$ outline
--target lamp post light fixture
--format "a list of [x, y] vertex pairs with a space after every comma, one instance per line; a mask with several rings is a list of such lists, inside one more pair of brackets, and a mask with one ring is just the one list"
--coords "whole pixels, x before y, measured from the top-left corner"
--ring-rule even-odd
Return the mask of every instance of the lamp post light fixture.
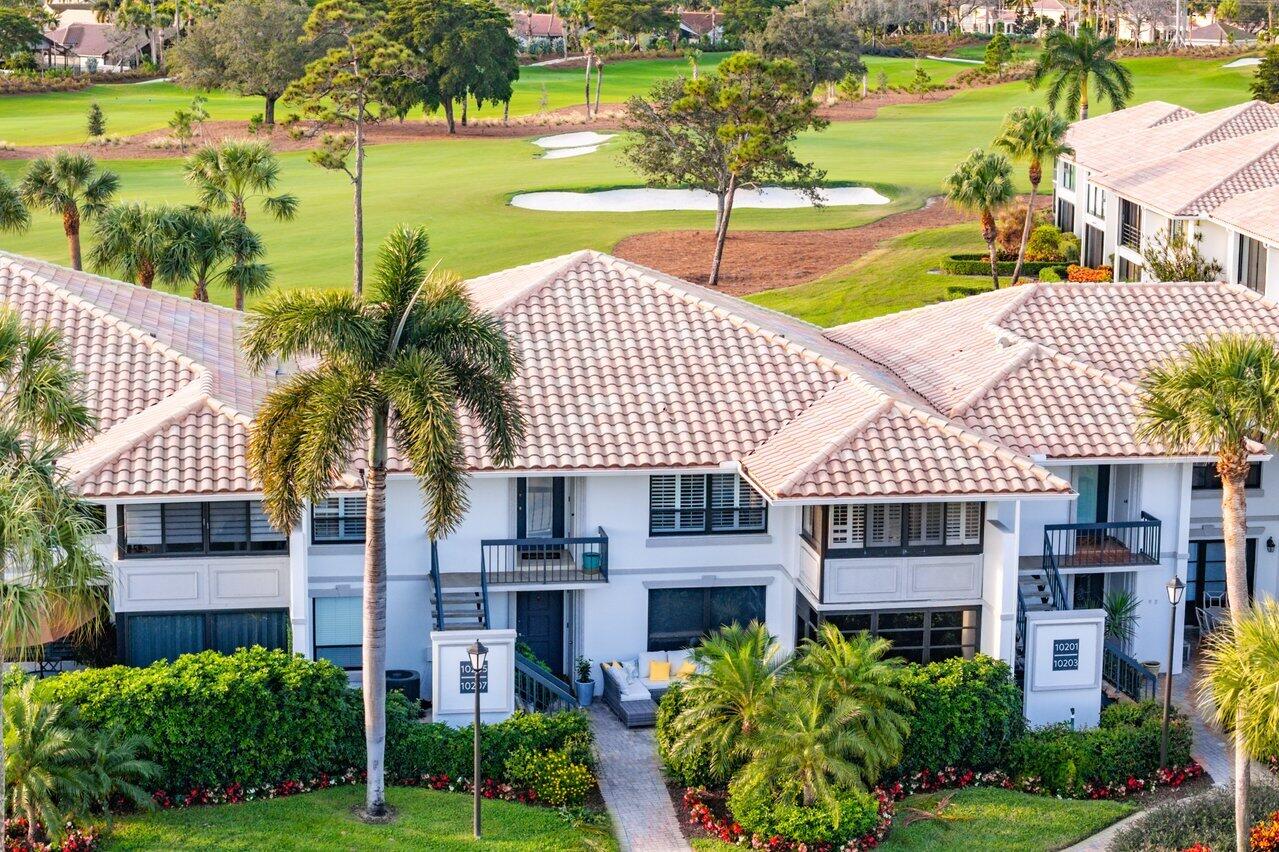
[[1160, 769], [1167, 769], [1167, 759], [1172, 687], [1173, 658], [1175, 647], [1177, 606], [1181, 601], [1186, 587], [1179, 577], [1175, 577], [1165, 585], [1170, 605], [1170, 619], [1169, 640], [1162, 720], [1160, 758]]
[[480, 749], [481, 737], [481, 674], [485, 666], [488, 649], [478, 639], [466, 649], [473, 669], [475, 704], [473, 731], [473, 832], [476, 839], [481, 838], [481, 753]]

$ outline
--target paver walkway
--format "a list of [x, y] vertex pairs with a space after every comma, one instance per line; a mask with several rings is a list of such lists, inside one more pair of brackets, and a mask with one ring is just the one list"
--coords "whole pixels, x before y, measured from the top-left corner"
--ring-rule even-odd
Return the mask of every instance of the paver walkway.
[[689, 852], [690, 847], [683, 836], [659, 766], [652, 729], [627, 729], [603, 703], [597, 701], [589, 710], [600, 756], [599, 779], [602, 794], [614, 821], [615, 832], [623, 850], [631, 852]]

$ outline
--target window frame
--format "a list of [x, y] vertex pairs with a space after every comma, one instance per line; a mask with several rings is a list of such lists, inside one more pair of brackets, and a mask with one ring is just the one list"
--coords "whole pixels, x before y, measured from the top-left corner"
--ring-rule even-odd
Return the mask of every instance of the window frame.
[[1063, 188], [1072, 191], [1076, 188], [1076, 168], [1074, 164], [1066, 161], [1062, 161], [1062, 171], [1061, 175]]
[[345, 500], [353, 500], [360, 504], [362, 520], [358, 537], [321, 537], [317, 534], [316, 515], [316, 509], [320, 507], [314, 502], [311, 506], [311, 543], [323, 546], [349, 544], [364, 544], [366, 540], [366, 519], [363, 514], [365, 496], [361, 494], [331, 494], [325, 500], [338, 500], [338, 510], [334, 515], [328, 516], [334, 518], [340, 527], [345, 526], [347, 519], [344, 509]]
[[[1192, 472], [1191, 491], [1220, 491], [1222, 487], [1221, 480], [1216, 470], [1216, 462], [1197, 462], [1192, 464]], [[1262, 488], [1262, 462], [1250, 462], [1249, 472], [1245, 480], [1245, 490], [1255, 490]], [[1198, 474], [1202, 471], [1206, 473], [1205, 480], [1201, 485]]]
[[[812, 639], [824, 623], [841, 616], [860, 616], [869, 619], [869, 625], [866, 629], [871, 636], [888, 639], [891, 643], [893, 634], [913, 632], [917, 629], [923, 634], [923, 644], [903, 646], [902, 651], [920, 651], [921, 665], [958, 656], [964, 658], [969, 648], [974, 656], [980, 652], [982, 611], [980, 606], [948, 606], [910, 607], [822, 612], [813, 607], [801, 594], [797, 598], [796, 617], [796, 644], [811, 636], [803, 631], [812, 630]], [[923, 616], [923, 625], [918, 628], [889, 628], [887, 633], [881, 632], [879, 622], [883, 616], [905, 615], [918, 614]], [[972, 626], [940, 627], [933, 625], [933, 615], [953, 612], [973, 614]], [[960, 642], [959, 646], [945, 645], [935, 646], [930, 641], [933, 631], [960, 630]], [[945, 649], [958, 648], [958, 653], [950, 656], [935, 658], [933, 654], [934, 647]], [[886, 657], [895, 658], [896, 644], [887, 652]], [[971, 645], [963, 642], [965, 635], [972, 635]]]
[[[757, 620], [762, 624], [767, 624], [767, 586], [762, 583], [749, 583], [700, 586], [676, 586], [647, 589], [646, 636], [646, 650], [651, 653], [659, 651], [681, 650], [694, 645], [711, 632], [727, 625], [711, 623], [711, 600], [714, 592], [749, 590], [758, 595], [761, 606], [761, 611]], [[700, 632], [687, 644], [679, 648], [654, 649], [653, 634], [653, 598], [655, 593], [684, 592], [694, 591], [702, 593], [702, 615]], [[740, 623], [735, 619], [727, 623]]]
[[1245, 234], [1238, 234], [1236, 268], [1236, 283], [1263, 295], [1267, 287], [1268, 257], [1269, 248], [1266, 244]]
[[[321, 659], [325, 659], [337, 666], [339, 664], [326, 657], [320, 657], [320, 649], [362, 649], [362, 641], [355, 644], [347, 644], [339, 645], [325, 644], [321, 645], [318, 641], [318, 601], [322, 599], [335, 598], [349, 598], [362, 599], [362, 595], [324, 595], [312, 594], [311, 599], [311, 619], [312, 659], [317, 661]], [[345, 671], [363, 671], [363, 659], [360, 655], [360, 664], [352, 666], [338, 666]], [[362, 638], [363, 624], [361, 624], [361, 640]], [[361, 609], [361, 622], [364, 615]]]
[[[652, 474], [649, 478], [649, 537], [705, 536], [710, 535], [762, 535], [768, 533], [769, 515], [768, 502], [738, 473], [674, 473], [670, 474]], [[715, 512], [725, 512], [725, 507], [713, 507], [714, 493], [713, 478], [717, 476], [731, 476], [736, 477], [738, 499], [730, 510], [738, 519], [743, 511], [755, 511], [754, 507], [744, 507], [741, 501], [742, 489], [746, 489], [760, 500], [761, 524], [757, 527], [715, 527], [713, 520]], [[671, 509], [654, 509], [654, 492], [658, 479], [669, 477], [675, 478], [675, 494], [681, 493], [681, 478], [702, 477], [702, 506], [682, 506]], [[702, 527], [671, 530], [667, 529], [655, 529], [654, 518], [656, 513], [676, 513], [681, 512], [702, 512]]]
[[1090, 182], [1088, 186], [1086, 209], [1086, 213], [1104, 221], [1107, 201], [1107, 194], [1105, 189]]
[[[985, 501], [964, 501], [840, 504], [835, 507], [827, 507], [827, 511], [840, 507], [846, 507], [849, 513], [850, 529], [853, 523], [853, 513], [859, 510], [863, 512], [862, 527], [865, 531], [868, 514], [866, 510], [873, 507], [900, 507], [899, 530], [897, 536], [897, 544], [866, 546], [867, 535], [863, 532], [863, 547], [837, 546], [830, 539], [833, 523], [825, 524], [823, 542], [825, 546], [823, 555], [828, 559], [850, 559], [912, 556], [973, 555], [982, 553], [984, 547]], [[911, 508], [940, 505], [946, 507], [942, 513], [942, 544], [910, 544], [909, 528]], [[947, 516], [951, 505], [959, 507], [962, 526], [967, 505], [978, 505], [979, 515], [977, 521], [977, 543], [947, 544]]]
[[[166, 559], [283, 556], [289, 553], [289, 533], [281, 533], [281, 540], [270, 539], [257, 544], [277, 544], [281, 546], [266, 546], [254, 547], [255, 542], [252, 537], [252, 503], [262, 504], [260, 500], [229, 500], [225, 501], [185, 501], [121, 504], [117, 506], [117, 554], [119, 559]], [[201, 541], [198, 549], [180, 550], [169, 550], [170, 544], [165, 541], [165, 509], [170, 506], [179, 507], [199, 506], [200, 510]], [[161, 549], [151, 552], [129, 552], [129, 544], [126, 533], [126, 509], [143, 506], [158, 506], [160, 511], [160, 542], [153, 546]], [[244, 505], [245, 539], [237, 542], [238, 546], [226, 549], [212, 549], [212, 526], [210, 516], [210, 506]]]

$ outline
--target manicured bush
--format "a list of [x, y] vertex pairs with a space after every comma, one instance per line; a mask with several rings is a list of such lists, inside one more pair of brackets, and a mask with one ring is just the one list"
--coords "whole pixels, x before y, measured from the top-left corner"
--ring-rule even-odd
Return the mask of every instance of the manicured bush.
[[540, 801], [555, 806], [581, 805], [595, 782], [586, 766], [573, 762], [565, 750], [538, 751], [524, 746], [513, 752], [507, 761], [504, 772], [507, 782], [533, 790]]
[[1072, 264], [1067, 266], [1066, 273], [1066, 280], [1070, 282], [1093, 283], [1105, 283], [1113, 281], [1113, 268], [1109, 266], [1087, 267]]
[[312, 662], [288, 653], [256, 647], [225, 655], [210, 651], [140, 668], [117, 666], [66, 673], [38, 683], [37, 696], [73, 705], [88, 725], [99, 730], [118, 725], [125, 733], [145, 736], [152, 745], [149, 757], [164, 768], [156, 787], [174, 789], [221, 787], [234, 783], [251, 787], [338, 770], [351, 756], [343, 754], [345, 730], [360, 730], [359, 695], [348, 688], [346, 673], [327, 661]]
[[655, 736], [659, 758], [668, 777], [685, 787], [723, 787], [727, 780], [719, 776], [710, 769], [710, 756], [708, 750], [692, 750], [678, 756], [673, 753], [674, 736], [673, 723], [685, 709], [686, 703], [681, 683], [674, 683], [661, 697], [656, 715]]
[[777, 836], [807, 844], [830, 844], [836, 848], [874, 832], [879, 823], [879, 801], [869, 793], [850, 791], [840, 794], [835, 807], [821, 802], [806, 807], [798, 803], [798, 795], [792, 790], [784, 791], [780, 800], [775, 800], [768, 788], [736, 783], [730, 786], [728, 806], [733, 817], [747, 833], [766, 838]]
[[1013, 743], [1025, 730], [1020, 693], [1007, 664], [983, 655], [970, 659], [954, 658], [924, 666], [910, 665], [902, 669], [903, 687], [916, 708], [910, 718], [911, 729], [897, 773], [901, 778], [922, 770], [937, 770], [948, 766], [969, 768], [980, 771], [1005, 767]]
[[[942, 270], [953, 275], [976, 275], [988, 277], [991, 273], [989, 255], [981, 253], [960, 253], [947, 256], [940, 264]], [[1061, 259], [1044, 261], [1024, 261], [1022, 268], [1023, 275], [1034, 276], [1042, 269], [1061, 264]], [[1000, 275], [1011, 275], [1015, 267], [1015, 260], [997, 260], [996, 267]]]
[[[1161, 805], [1132, 825], [1118, 832], [1110, 847], [1111, 852], [1150, 852], [1187, 849], [1198, 843], [1218, 852], [1234, 850], [1234, 804], [1232, 790], [1217, 789], [1210, 792]], [[1279, 788], [1265, 784], [1254, 784], [1249, 791], [1249, 814], [1254, 824], [1279, 809]]]
[[1051, 283], [1057, 283], [1065, 280], [1065, 266], [1046, 266], [1038, 272], [1036, 276], [1040, 282]]
[[[1099, 727], [1075, 731], [1067, 725], [1053, 725], [1033, 731], [1014, 746], [1010, 767], [1013, 775], [1023, 779], [1038, 778], [1044, 790], [1059, 795], [1081, 795], [1087, 785], [1113, 785], [1126, 783], [1128, 779], [1150, 779], [1158, 772], [1162, 732], [1161, 706], [1156, 702], [1147, 701], [1134, 704], [1116, 704], [1104, 710]], [[1191, 762], [1191, 732], [1188, 720], [1176, 712], [1170, 722], [1168, 760], [1169, 766], [1182, 766]]]
[[1036, 226], [1028, 239], [1025, 257], [1027, 261], [1056, 263], [1077, 261], [1079, 256], [1079, 238], [1073, 234], [1063, 233], [1053, 224], [1042, 224]]

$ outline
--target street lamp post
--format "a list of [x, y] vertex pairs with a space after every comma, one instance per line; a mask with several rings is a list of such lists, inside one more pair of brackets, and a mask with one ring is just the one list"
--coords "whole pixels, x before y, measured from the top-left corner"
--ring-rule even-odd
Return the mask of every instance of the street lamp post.
[[1170, 606], [1170, 619], [1169, 640], [1162, 721], [1160, 757], [1160, 769], [1167, 769], [1167, 758], [1172, 689], [1172, 676], [1176, 631], [1176, 611], [1184, 593], [1185, 584], [1175, 576], [1166, 586]]
[[481, 674], [485, 664], [488, 650], [478, 639], [467, 650], [474, 676], [475, 711], [473, 729], [474, 733], [473, 744], [473, 829], [474, 837], [478, 839], [481, 835], [481, 754], [480, 750], [481, 736]]

